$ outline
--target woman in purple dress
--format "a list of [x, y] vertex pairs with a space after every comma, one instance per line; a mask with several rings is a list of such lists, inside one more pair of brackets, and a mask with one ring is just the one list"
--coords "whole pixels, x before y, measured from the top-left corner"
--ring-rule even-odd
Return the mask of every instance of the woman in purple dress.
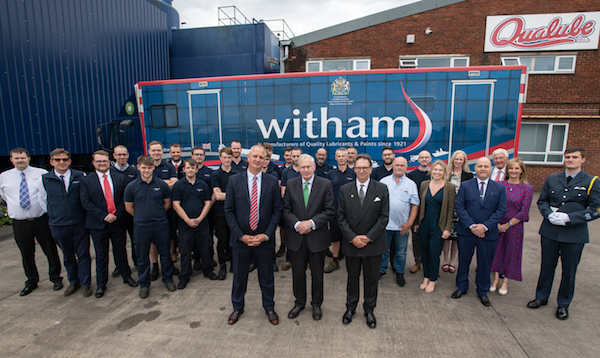
[[[505, 217], [498, 225], [498, 230], [500, 233], [494, 258], [491, 264], [491, 270], [495, 276], [490, 288], [490, 292], [495, 292], [497, 288], [499, 295], [506, 295], [508, 291], [508, 286], [509, 278], [518, 281], [522, 281], [521, 269], [524, 231], [523, 222], [529, 221], [529, 212], [533, 194], [533, 187], [528, 184], [525, 166], [521, 158], [517, 157], [508, 161], [507, 166], [506, 180], [500, 182], [506, 187], [507, 205], [507, 211]], [[501, 286], [498, 287], [501, 277], [503, 280]]]

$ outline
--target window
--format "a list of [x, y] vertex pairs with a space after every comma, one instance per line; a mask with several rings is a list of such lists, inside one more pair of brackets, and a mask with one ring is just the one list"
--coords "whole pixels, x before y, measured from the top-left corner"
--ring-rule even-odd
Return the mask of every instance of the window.
[[370, 70], [370, 59], [341, 59], [339, 60], [332, 60], [310, 61], [306, 61], [306, 72], [322, 72], [333, 71], [356, 70]]
[[525, 163], [532, 164], [546, 163], [547, 164], [563, 164], [563, 153], [566, 148], [568, 128], [568, 124], [564, 123], [522, 123], [521, 128], [519, 146], [519, 155]]
[[469, 57], [462, 55], [425, 55], [421, 56], [400, 56], [400, 68], [418, 68], [441, 67], [462, 67], [469, 66]]
[[173, 104], [167, 104], [163, 105], [152, 105], [150, 109], [151, 121], [153, 128], [174, 128], [178, 127], [178, 110], [177, 105]]
[[576, 55], [558, 55], [554, 56], [529, 56], [501, 57], [502, 65], [523, 65], [527, 66], [528, 72], [531, 74], [555, 74], [574, 73], [575, 71]]

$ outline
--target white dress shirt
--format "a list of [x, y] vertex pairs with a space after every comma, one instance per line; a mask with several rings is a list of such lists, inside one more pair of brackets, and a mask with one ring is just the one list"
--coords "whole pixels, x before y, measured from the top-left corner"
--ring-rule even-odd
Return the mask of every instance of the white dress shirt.
[[[257, 219], [259, 223], [260, 220], [260, 205], [261, 191], [262, 175], [262, 171], [256, 175], [257, 179], [257, 215], [258, 213]], [[250, 204], [251, 204], [252, 198], [252, 190], [253, 182], [255, 175], [250, 172], [251, 171], [247, 170], [248, 183], [249, 197]]]
[[15, 168], [11, 169], [0, 174], [0, 194], [6, 203], [9, 217], [14, 220], [23, 220], [36, 218], [42, 216], [46, 212], [39, 203], [38, 196], [38, 184], [42, 175], [48, 172], [43, 169], [28, 166], [24, 171], [29, 192], [29, 196], [31, 207], [27, 210], [20, 208], [20, 195], [21, 171]]
[[506, 165], [503, 169], [499, 169], [496, 167], [494, 167], [492, 172], [491, 179], [495, 181], [496, 181], [495, 179], [499, 171], [500, 173], [500, 179], [497, 181], [501, 181], [505, 180], [506, 169]]
[[105, 197], [106, 197], [106, 194], [104, 184], [104, 175], [108, 176], [107, 177], [113, 198], [114, 198], [114, 187], [111, 175], [110, 174], [110, 170], [105, 173], [102, 173], [96, 170], [97, 171], [95, 171], [98, 177], [100, 184], [101, 187]]
[[[303, 178], [301, 179], [302, 183], [301, 189], [304, 194], [304, 187], [306, 182], [310, 183], [309, 184], [308, 186], [309, 196], [310, 198], [310, 193], [312, 189], [313, 184], [315, 175], [313, 173], [313, 175], [309, 181], [307, 181]], [[312, 219], [308, 219], [311, 221], [313, 230], [316, 230], [316, 226], [315, 222]], [[297, 221], [294, 225], [294, 229], [298, 232], [297, 227], [300, 223], [302, 221]]]

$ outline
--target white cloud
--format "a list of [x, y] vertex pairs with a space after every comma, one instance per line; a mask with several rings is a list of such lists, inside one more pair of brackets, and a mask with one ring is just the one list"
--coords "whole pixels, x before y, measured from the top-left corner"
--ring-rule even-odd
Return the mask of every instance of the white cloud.
[[[249, 20], [255, 19], [260, 20], [284, 19], [296, 36], [307, 33], [352, 20], [414, 2], [420, 0], [375, 0], [371, 1], [357, 0], [305, 0], [301, 1], [283, 0], [275, 2], [239, 0], [235, 5]], [[204, 1], [200, 0], [173, 0], [172, 4], [179, 13], [181, 22], [187, 22], [181, 28], [207, 27], [218, 26], [218, 6], [230, 6], [231, 4], [213, 0]], [[267, 22], [271, 29], [275, 30], [282, 26], [278, 24]], [[238, 13], [237, 20], [244, 19]], [[230, 8], [227, 13], [234, 13]]]

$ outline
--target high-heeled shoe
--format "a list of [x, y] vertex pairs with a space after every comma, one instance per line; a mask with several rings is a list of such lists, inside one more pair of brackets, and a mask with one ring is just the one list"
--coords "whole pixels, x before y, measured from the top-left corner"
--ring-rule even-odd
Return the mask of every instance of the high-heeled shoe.
[[489, 291], [490, 292], [496, 292], [497, 288], [498, 290], [499, 282], [495, 285], [491, 285]]
[[508, 292], [508, 285], [506, 290], [503, 290], [503, 289], [499, 287], [498, 290], [499, 295], [502, 295], [503, 296], [507, 294]]

